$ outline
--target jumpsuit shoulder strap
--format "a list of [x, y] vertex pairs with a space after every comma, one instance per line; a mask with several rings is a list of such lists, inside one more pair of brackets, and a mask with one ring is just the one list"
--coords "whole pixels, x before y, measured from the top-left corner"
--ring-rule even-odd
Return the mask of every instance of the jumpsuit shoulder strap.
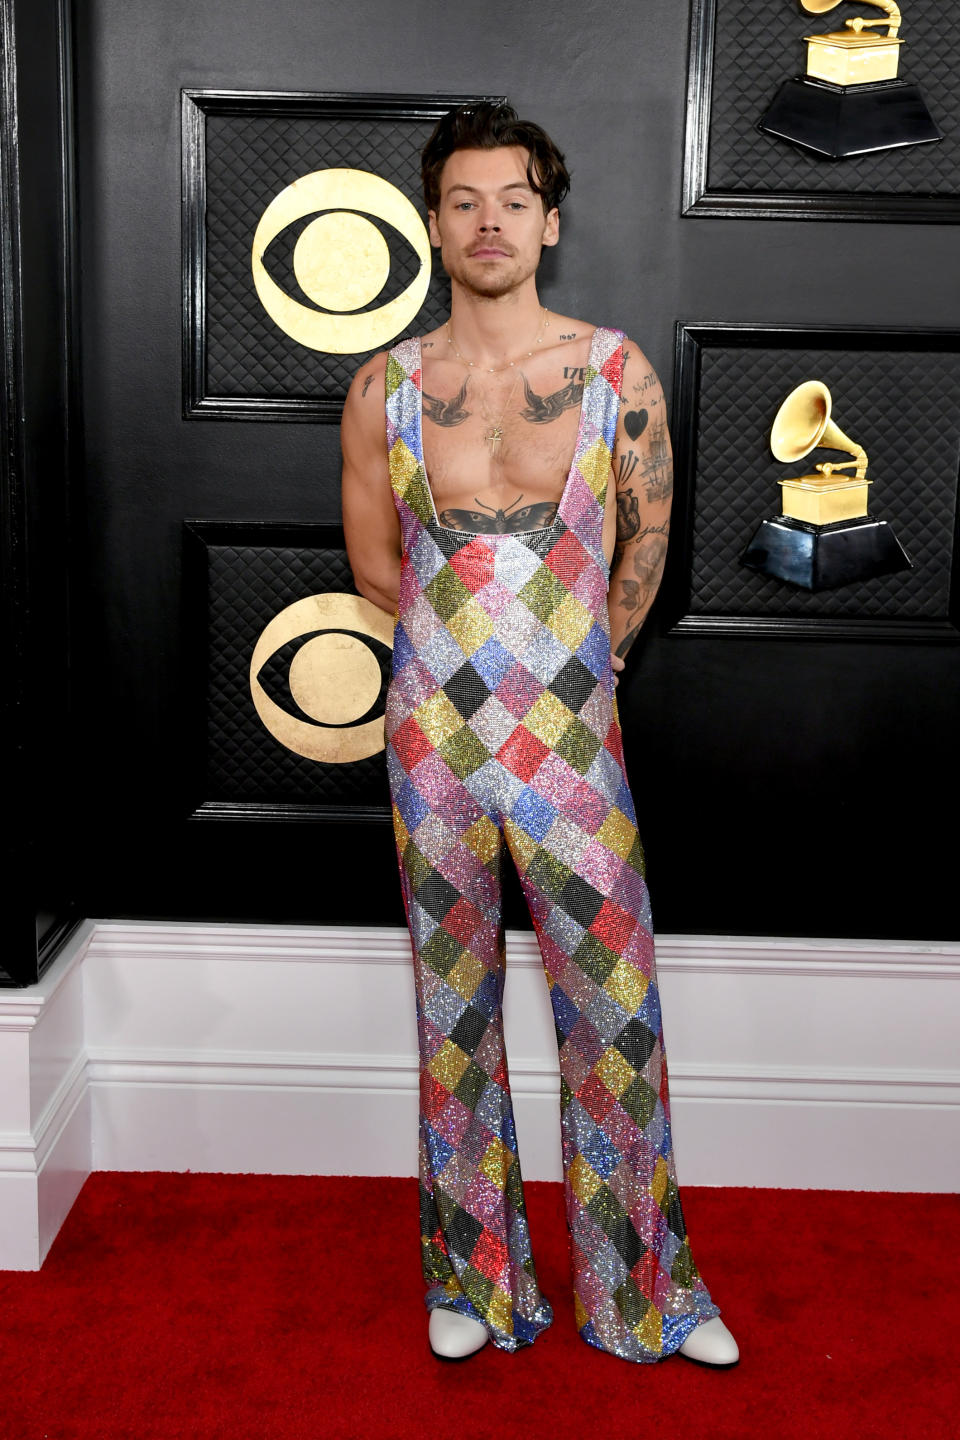
[[399, 343], [388, 352], [385, 381], [386, 427], [390, 479], [396, 502], [411, 511], [424, 523], [432, 518], [433, 510], [424, 470], [421, 426], [422, 406], [421, 350], [419, 337], [412, 337]]
[[605, 502], [619, 411], [624, 365], [624, 331], [598, 326], [592, 336], [586, 371], [582, 404], [584, 411], [578, 446], [577, 467], [602, 507]]

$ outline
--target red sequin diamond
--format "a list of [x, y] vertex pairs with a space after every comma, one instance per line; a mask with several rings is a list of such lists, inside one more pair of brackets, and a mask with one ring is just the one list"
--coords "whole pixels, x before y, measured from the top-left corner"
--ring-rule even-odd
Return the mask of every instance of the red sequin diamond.
[[607, 899], [589, 927], [590, 932], [599, 938], [612, 950], [619, 952], [636, 927], [636, 919], [615, 903]]
[[416, 764], [435, 748], [411, 715], [394, 732], [391, 738], [391, 742], [404, 769], [408, 774]]
[[497, 753], [497, 758], [503, 765], [524, 782], [529, 782], [549, 753], [548, 747], [522, 726], [518, 727]]

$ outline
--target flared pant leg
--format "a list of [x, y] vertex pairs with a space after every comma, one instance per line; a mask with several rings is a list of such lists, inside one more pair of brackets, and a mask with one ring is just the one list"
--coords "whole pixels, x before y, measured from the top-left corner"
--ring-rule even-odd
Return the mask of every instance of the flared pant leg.
[[[559, 1047], [563, 1158], [567, 1217], [571, 1238], [575, 1309], [579, 1334], [590, 1344], [634, 1362], [653, 1362], [675, 1352], [698, 1324], [719, 1314], [695, 1265], [686, 1232], [672, 1149], [668, 1087], [650, 910], [640, 843], [631, 815], [577, 795], [576, 822], [560, 813], [539, 840], [518, 825], [506, 821], [505, 833], [535, 925], [548, 982]], [[622, 790], [621, 803], [633, 805]]]
[[503, 1035], [502, 1006], [505, 966], [500, 875], [502, 836], [496, 823], [462, 792], [445, 813], [426, 816], [411, 835], [402, 820], [396, 825], [401, 877], [414, 953], [420, 1064], [420, 1191], [422, 1256], [428, 1309], [445, 1306], [483, 1322], [496, 1346], [511, 1351], [529, 1343], [552, 1322], [552, 1310], [540, 1293], [530, 1246]]

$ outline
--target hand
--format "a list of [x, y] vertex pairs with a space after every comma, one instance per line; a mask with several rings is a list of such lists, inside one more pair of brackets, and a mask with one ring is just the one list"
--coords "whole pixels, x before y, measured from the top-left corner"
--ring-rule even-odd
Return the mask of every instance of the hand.
[[611, 651], [611, 663], [614, 674], [614, 688], [618, 683], [618, 676], [625, 668], [625, 660]]

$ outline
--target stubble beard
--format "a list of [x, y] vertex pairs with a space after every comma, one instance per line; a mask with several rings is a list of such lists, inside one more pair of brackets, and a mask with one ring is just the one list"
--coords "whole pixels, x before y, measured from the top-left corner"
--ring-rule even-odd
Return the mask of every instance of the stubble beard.
[[536, 273], [536, 264], [528, 270], [521, 265], [507, 269], [492, 265], [485, 267], [482, 263], [471, 265], [469, 257], [460, 257], [454, 262], [449, 262], [442, 256], [448, 277], [468, 295], [474, 298], [492, 300], [501, 298], [520, 289], [527, 280]]

